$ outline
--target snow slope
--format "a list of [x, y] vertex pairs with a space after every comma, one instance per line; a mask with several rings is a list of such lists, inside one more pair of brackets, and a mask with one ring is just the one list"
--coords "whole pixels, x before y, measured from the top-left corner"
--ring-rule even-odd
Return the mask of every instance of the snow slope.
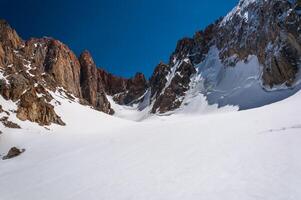
[[0, 152], [2, 156], [12, 146], [23, 148], [27, 151], [20, 156], [10, 160], [0, 161], [0, 200], [51, 200], [55, 199], [66, 200], [81, 200], [85, 199], [94, 200], [104, 199], [109, 200], [170, 200], [200, 200], [297, 200], [301, 199], [301, 160], [300, 156], [301, 146], [301, 121], [299, 116], [301, 111], [301, 91], [287, 99], [264, 107], [236, 112], [212, 112], [205, 115], [197, 115], [179, 114], [170, 116], [154, 117], [141, 122], [136, 122], [113, 117], [101, 113], [67, 100], [58, 95], [56, 99], [60, 101], [63, 105], [55, 107], [58, 114], [63, 115], [67, 126], [63, 128], [58, 126], [50, 126], [50, 131], [27, 122], [20, 124], [23, 129], [18, 130], [4, 129], [0, 139]]

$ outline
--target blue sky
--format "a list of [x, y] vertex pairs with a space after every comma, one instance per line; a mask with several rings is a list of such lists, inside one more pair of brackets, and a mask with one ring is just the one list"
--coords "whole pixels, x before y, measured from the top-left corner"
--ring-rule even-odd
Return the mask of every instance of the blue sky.
[[82, 1], [60, 0], [0, 0], [1, 4], [0, 9], [0, 17], [6, 19], [17, 31], [23, 39], [34, 37], [50, 36], [60, 40], [66, 44], [78, 55], [86, 48], [90, 51], [97, 65], [115, 74], [128, 77], [132, 75], [137, 71], [145, 73], [148, 78], [151, 74], [155, 66], [161, 61], [168, 61], [170, 55], [174, 49], [178, 40], [183, 37], [188, 36], [193, 36], [194, 32], [203, 28], [228, 12], [237, 4], [238, 0], [124, 0], [86, 0]]

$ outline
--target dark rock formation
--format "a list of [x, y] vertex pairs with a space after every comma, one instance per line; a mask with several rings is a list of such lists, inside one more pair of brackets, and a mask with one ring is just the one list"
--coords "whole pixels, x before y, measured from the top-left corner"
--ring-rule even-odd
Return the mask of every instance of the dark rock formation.
[[[16, 33], [5, 21], [1, 20], [0, 23], [0, 41], [1, 45], [0, 58], [0, 70], [5, 78], [0, 81], [0, 93], [4, 98], [18, 103], [17, 117], [18, 117], [22, 120], [29, 120], [33, 122], [36, 122], [42, 125], [49, 125], [53, 123], [64, 125], [63, 121], [60, 118], [55, 112], [52, 105], [49, 104], [44, 97], [38, 98], [35, 86], [39, 83], [43, 83], [41, 87], [46, 87], [50, 89], [59, 85], [54, 80], [45, 82], [42, 78], [42, 69], [45, 63], [45, 55], [39, 56], [40, 63], [33, 62], [36, 55], [35, 53], [29, 53], [29, 50], [35, 48], [35, 45], [23, 42]], [[16, 127], [15, 125], [6, 120], [3, 124]], [[49, 97], [48, 91], [44, 90], [44, 95]], [[53, 75], [49, 75], [49, 77]]]
[[107, 94], [113, 96], [113, 98], [118, 104], [125, 105], [137, 102], [144, 95], [148, 88], [148, 83], [143, 74], [139, 73], [138, 73], [132, 78], [128, 79], [120, 77], [115, 76], [99, 68], [98, 72], [104, 87]]
[[206, 56], [210, 48], [216, 27], [219, 21], [216, 21], [215, 24], [210, 25], [203, 31], [196, 32], [193, 38], [185, 38], [178, 41], [176, 48], [174, 52], [171, 56], [168, 64], [161, 63], [156, 67], [154, 72], [150, 80], [151, 90], [152, 90], [151, 95], [154, 102], [152, 109], [152, 113], [163, 113], [174, 110], [180, 107], [184, 98], [186, 92], [189, 88], [190, 80], [191, 76], [195, 74], [196, 70], [194, 66], [200, 63]]
[[157, 98], [160, 94], [160, 93], [163, 89], [164, 88], [166, 83], [167, 83], [167, 79], [166, 78], [169, 73], [169, 65], [165, 64], [162, 61], [161, 63], [157, 65], [151, 78], [150, 79], [151, 95], [153, 98]]
[[12, 147], [8, 152], [7, 155], [2, 158], [4, 160], [13, 158], [18, 156], [24, 152], [25, 152], [25, 149], [21, 149], [21, 150], [16, 147]]
[[0, 121], [5, 127], [10, 128], [20, 129], [21, 127], [17, 124], [8, 120], [8, 117], [2, 117], [1, 119], [0, 117]]
[[80, 65], [78, 60], [75, 54], [65, 45], [59, 41], [51, 38], [43, 38], [41, 39], [32, 39], [26, 42], [24, 49], [23, 49], [25, 57], [30, 59], [28, 59], [31, 64], [32, 68], [36, 68], [38, 72], [42, 73], [45, 72], [50, 75], [51, 75], [56, 84], [64, 88], [76, 96], [81, 98], [80, 79]]
[[106, 96], [102, 82], [101, 78], [99, 75], [98, 70], [89, 52], [85, 51], [80, 55], [79, 59], [81, 67], [81, 74], [80, 81], [82, 93], [83, 98], [85, 99], [95, 108], [106, 113], [111, 114], [114, 112], [111, 108], [110, 104]]
[[178, 106], [180, 106], [186, 91], [189, 89], [190, 78], [191, 76], [192, 75], [196, 73], [196, 70], [189, 60], [187, 62], [185, 61], [181, 62], [175, 72], [175, 75], [168, 86], [164, 89], [166, 90], [161, 90], [162, 94], [158, 96], [152, 108], [152, 112], [154, 113], [158, 112], [160, 113], [164, 113], [175, 109], [180, 107]]
[[50, 125], [51, 123], [55, 123], [61, 125], [65, 125], [65, 124], [59, 116], [55, 113], [53, 105], [49, 104], [46, 99], [46, 98], [42, 97], [38, 97], [35, 88], [33, 88], [23, 93], [20, 99], [19, 106], [17, 112], [17, 117], [21, 120], [30, 120], [30, 121], [39, 123], [41, 125]]

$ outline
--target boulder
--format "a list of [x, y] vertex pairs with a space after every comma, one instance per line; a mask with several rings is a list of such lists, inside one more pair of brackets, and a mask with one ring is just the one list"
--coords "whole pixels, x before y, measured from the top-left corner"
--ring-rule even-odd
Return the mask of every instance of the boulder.
[[24, 152], [25, 152], [25, 149], [21, 149], [21, 150], [16, 147], [13, 147], [8, 151], [7, 155], [5, 155], [2, 159], [4, 160], [13, 158], [18, 156]]

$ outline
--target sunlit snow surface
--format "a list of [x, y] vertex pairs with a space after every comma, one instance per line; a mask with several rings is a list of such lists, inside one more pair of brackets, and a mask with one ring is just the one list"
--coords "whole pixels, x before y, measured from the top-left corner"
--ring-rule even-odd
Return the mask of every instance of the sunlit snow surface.
[[[3, 156], [11, 146], [27, 149], [25, 153], [18, 157], [0, 162], [0, 200], [51, 200], [55, 199], [66, 200], [81, 200], [85, 199], [94, 200], [163, 200], [222, 200], [301, 200], [301, 161], [300, 157], [301, 147], [301, 121], [299, 116], [301, 112], [301, 92], [284, 100], [261, 108], [236, 112], [229, 109], [217, 112], [212, 111], [205, 115], [198, 115], [180, 114], [168, 116], [152, 117], [141, 122], [136, 122], [106, 115], [66, 99], [56, 93], [56, 99], [62, 103], [55, 108], [59, 115], [63, 116], [67, 126], [63, 127], [52, 125], [49, 130], [27, 122], [21, 122], [22, 129], [18, 130], [0, 128], [4, 132], [0, 137], [0, 152]], [[1, 104], [7, 103], [5, 107], [12, 105], [1, 98]]]

